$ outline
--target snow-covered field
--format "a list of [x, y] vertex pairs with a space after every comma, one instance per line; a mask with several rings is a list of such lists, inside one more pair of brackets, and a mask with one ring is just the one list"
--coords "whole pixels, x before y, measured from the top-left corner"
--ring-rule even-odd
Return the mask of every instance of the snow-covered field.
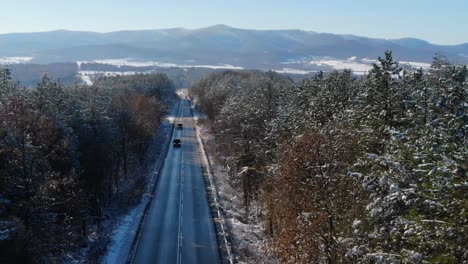
[[[346, 59], [338, 59], [331, 57], [315, 57], [311, 56], [295, 60], [289, 60], [282, 63], [291, 66], [288, 68], [283, 68], [283, 70], [277, 70], [277, 72], [282, 73], [302, 74], [306, 74], [314, 71], [306, 70], [312, 67], [315, 69], [322, 67], [326, 69], [341, 70], [350, 69], [354, 74], [361, 75], [368, 73], [372, 68], [373, 63], [377, 63], [378, 60], [366, 58], [358, 58], [357, 56], [353, 56]], [[428, 63], [409, 61], [402, 61], [398, 64], [402, 67], [411, 68], [421, 68], [424, 70], [430, 69], [430, 64]]]
[[[290, 66], [279, 69], [271, 69], [274, 71], [283, 74], [305, 75], [317, 72], [321, 67], [325, 71], [330, 69], [337, 70], [343, 70], [348, 69], [357, 75], [363, 75], [372, 69], [373, 63], [377, 63], [377, 60], [367, 58], [359, 58], [355, 55], [346, 59], [338, 59], [330, 57], [313, 57], [303, 58], [296, 60], [291, 60], [281, 63]], [[120, 59], [111, 59], [87, 61], [77, 61], [78, 69], [78, 76], [84, 84], [92, 85], [95, 78], [102, 76], [133, 75], [139, 73], [150, 73], [154, 71], [82, 71], [80, 66], [84, 63], [95, 63], [111, 65], [118, 67], [127, 66], [138, 67], [181, 68], [185, 69], [190, 68], [199, 68], [233, 70], [241, 70], [245, 68], [226, 64], [211, 65], [183, 64], [167, 63], [155, 61], [147, 61], [130, 58], [122, 58]], [[406, 61], [401, 61], [400, 66], [406, 68], [421, 68], [424, 70], [431, 68], [429, 63]], [[10, 57], [8, 61], [26, 62], [33, 57]], [[2, 64], [2, 59], [7, 62], [7, 59], [0, 57], [0, 64]], [[189, 62], [195, 63], [193, 60]]]
[[223, 69], [240, 70], [244, 69], [243, 67], [235, 66], [227, 64], [210, 65], [198, 64], [183, 64], [167, 63], [155, 61], [147, 61], [139, 60], [131, 58], [123, 58], [119, 59], [109, 59], [103, 60], [85, 61], [81, 61], [77, 63], [95, 63], [106, 64], [115, 66], [119, 67], [123, 66], [144, 67], [154, 67], [169, 68], [173, 67], [184, 68], [200, 68], [219, 69]]
[[371, 68], [372, 70], [372, 65], [370, 64], [360, 62], [356, 62], [356, 57], [351, 57], [351, 58], [345, 60], [331, 59], [333, 58], [327, 59], [328, 58], [323, 59], [315, 60], [309, 62], [309, 64], [312, 64], [318, 66], [328, 66], [336, 70], [343, 70], [347, 69], [351, 70], [356, 74], [363, 74], [367, 73]]
[[[332, 69], [335, 70], [343, 70], [348, 69], [357, 75], [363, 75], [372, 69], [373, 63], [377, 63], [377, 60], [367, 58], [360, 58], [353, 56], [346, 59], [338, 59], [330, 57], [312, 57], [303, 58], [295, 60], [289, 60], [281, 64], [289, 66], [278, 69], [271, 69], [274, 71], [283, 74], [305, 75], [317, 72], [321, 67], [325, 71]], [[111, 59], [87, 61], [77, 61], [78, 69], [78, 76], [84, 84], [91, 85], [96, 78], [102, 76], [133, 75], [139, 73], [150, 73], [154, 71], [82, 71], [80, 66], [84, 63], [94, 63], [105, 64], [119, 67], [127, 66], [138, 67], [181, 68], [185, 69], [192, 68], [199, 68], [233, 70], [241, 70], [245, 68], [226, 64], [211, 65], [195, 64], [183, 64], [167, 63], [155, 61], [147, 61], [130, 58], [123, 58], [119, 59]], [[431, 68], [429, 63], [406, 61], [401, 61], [400, 66], [406, 68], [421, 68], [424, 70]], [[17, 62], [21, 58], [25, 61], [26, 57], [17, 57]], [[192, 63], [196, 61], [186, 61]], [[0, 60], [1, 65], [1, 57]]]
[[33, 57], [0, 57], [0, 65], [13, 64], [27, 63], [31, 61], [32, 61]]
[[84, 84], [88, 85], [92, 85], [93, 84], [93, 80], [99, 77], [103, 76], [108, 77], [121, 75], [120, 76], [134, 75], [140, 73], [151, 73], [151, 71], [140, 71], [142, 72], [134, 71], [105, 71], [83, 71], [79, 70], [77, 74], [78, 78], [80, 78]]
[[120, 67], [124, 66], [141, 67], [177, 68], [187, 69], [190, 68], [203, 68], [217, 70], [215, 69], [234, 70], [241, 70], [245, 68], [239, 67], [227, 64], [211, 65], [200, 65], [192, 64], [194, 65], [184, 64], [165, 63], [154, 61], [143, 61], [130, 58], [125, 58], [123, 59], [109, 59], [105, 60], [83, 61], [77, 61], [78, 70], [77, 77], [81, 79], [84, 84], [89, 85], [93, 85], [93, 80], [99, 77], [104, 76], [130, 75], [134, 75], [140, 73], [151, 73], [157, 70], [143, 71], [87, 71], [81, 69], [82, 64], [87, 63], [94, 63], [105, 64]]
[[88, 76], [92, 76], [99, 75], [106, 76], [125, 75], [134, 75], [138, 73], [143, 73], [143, 70], [142, 72], [134, 71], [79, 71], [80, 76], [81, 75]]
[[315, 72], [317, 71], [309, 71], [297, 69], [289, 68], [283, 68], [280, 70], [272, 70], [278, 73], [286, 74], [290, 74], [305, 75]]
[[379, 61], [376, 59], [371, 59], [366, 57], [366, 58], [361, 59], [361, 62], [369, 64], [377, 63]]
[[401, 67], [405, 67], [407, 65], [413, 68], [422, 68], [424, 70], [428, 70], [431, 66], [431, 64], [429, 63], [416, 62], [408, 61], [400, 61], [399, 64]]

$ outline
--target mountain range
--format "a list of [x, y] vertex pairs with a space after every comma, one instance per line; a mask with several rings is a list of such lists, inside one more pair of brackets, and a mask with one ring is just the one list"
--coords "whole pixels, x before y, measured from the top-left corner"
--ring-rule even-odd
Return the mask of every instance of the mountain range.
[[298, 69], [310, 68], [309, 61], [329, 59], [353, 61], [367, 59], [375, 59], [383, 54], [385, 50], [392, 50], [396, 59], [404, 61], [430, 63], [435, 53], [442, 53], [455, 63], [468, 63], [468, 43], [457, 45], [435, 45], [423, 40], [413, 38], [395, 39], [380, 39], [349, 35], [342, 35], [299, 30], [254, 30], [233, 28], [225, 25], [216, 25], [210, 27], [195, 29], [176, 28], [170, 29], [122, 31], [103, 33], [61, 30], [48, 32], [0, 34], [0, 58], [15, 57], [30, 57], [29, 62], [42, 64], [60, 62], [89, 61], [130, 58], [135, 60], [188, 65], [221, 65], [226, 64], [244, 68], [267, 69], [279, 69], [293, 66]]

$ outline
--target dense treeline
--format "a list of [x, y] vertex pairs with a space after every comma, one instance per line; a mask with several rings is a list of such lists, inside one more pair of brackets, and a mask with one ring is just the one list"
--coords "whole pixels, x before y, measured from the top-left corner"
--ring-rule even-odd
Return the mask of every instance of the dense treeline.
[[79, 76], [81, 71], [90, 72], [86, 75], [91, 75], [93, 80], [112, 72], [113, 74], [126, 75], [130, 72], [133, 73], [160, 73], [164, 74], [171, 79], [176, 87], [188, 88], [194, 83], [198, 81], [207, 74], [221, 70], [205, 68], [194, 68], [166, 67], [144, 66], [139, 67], [122, 65], [118, 66], [98, 63], [82, 62], [79, 68], [77, 63], [61, 63], [39, 64], [23, 63], [25, 64], [12, 64], [8, 66], [12, 73], [12, 79], [19, 82], [22, 86], [33, 87], [39, 82], [45, 74], [53, 77], [65, 85], [71, 85], [83, 82]]
[[98, 63], [92, 63], [89, 62], [81, 64], [80, 70], [85, 71], [89, 71], [94, 72], [95, 77], [101, 75], [99, 74], [105, 75], [106, 72], [111, 72], [120, 73], [125, 76], [125, 72], [143, 72], [147, 73], [149, 72], [160, 73], [164, 74], [170, 78], [174, 83], [176, 87], [183, 88], [188, 88], [194, 83], [198, 81], [208, 74], [214, 72], [222, 70], [215, 70], [217, 69], [189, 67], [190, 68], [170, 67], [142, 66], [136, 66], [120, 65], [120, 66]]
[[443, 56], [437, 55], [429, 72], [402, 70], [393, 59], [391, 52], [386, 52], [367, 75], [357, 79], [350, 71], [334, 72], [328, 75], [320, 74], [299, 84], [271, 72], [228, 72], [210, 75], [195, 85], [191, 92], [213, 123], [218, 155], [228, 171], [233, 185], [243, 193], [247, 213], [246, 218], [252, 217], [248, 210], [253, 202], [260, 204], [266, 234], [269, 238], [268, 250], [282, 263], [462, 263], [468, 261], [467, 240], [468, 203], [467, 162], [468, 95], [467, 67], [451, 65]]
[[8, 67], [12, 73], [12, 78], [17, 81], [23, 86], [33, 87], [40, 81], [45, 74], [52, 76], [57, 79], [59, 79], [61, 83], [66, 84], [73, 84], [81, 81], [77, 76], [78, 67], [76, 63], [62, 63], [40, 64], [34, 64], [26, 63], [24, 64], [13, 64]]
[[167, 108], [163, 101], [175, 96], [173, 83], [164, 75], [160, 74], [105, 78], [99, 80], [92, 86], [79, 86], [67, 87], [45, 76], [34, 89], [23, 88], [11, 80], [9, 69], [0, 69], [0, 249], [0, 262], [23, 263], [61, 263], [82, 248], [93, 250], [100, 247], [91, 243], [99, 239], [104, 208], [122, 194], [120, 184], [126, 177], [127, 190], [134, 191], [134, 196], [125, 199], [138, 199], [138, 187], [142, 185], [145, 176], [131, 174], [142, 165], [155, 132]]

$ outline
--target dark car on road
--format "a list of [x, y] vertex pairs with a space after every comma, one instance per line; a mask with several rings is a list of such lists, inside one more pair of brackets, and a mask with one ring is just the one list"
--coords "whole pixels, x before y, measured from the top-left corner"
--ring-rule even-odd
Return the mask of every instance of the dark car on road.
[[181, 140], [179, 139], [174, 139], [173, 142], [173, 146], [176, 147], [181, 147]]
[[177, 128], [178, 130], [182, 130], [183, 128], [183, 124], [179, 123], [178, 125], [177, 123]]

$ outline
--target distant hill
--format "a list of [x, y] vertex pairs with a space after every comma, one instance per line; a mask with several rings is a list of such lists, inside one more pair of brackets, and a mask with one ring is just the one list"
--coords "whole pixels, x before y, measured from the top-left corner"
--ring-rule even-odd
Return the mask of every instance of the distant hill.
[[429, 63], [436, 52], [441, 52], [454, 62], [461, 63], [468, 63], [468, 44], [454, 45], [435, 45], [422, 40], [409, 38], [392, 40], [376, 39], [350, 35], [340, 35], [297, 30], [253, 30], [233, 28], [223, 25], [216, 25], [211, 27], [196, 29], [179, 28], [155, 30], [123, 31], [104, 33], [69, 31], [63, 30], [38, 33], [17, 33], [0, 35], [0, 57], [32, 57], [31, 63], [48, 63], [128, 58], [139, 60], [188, 65], [212, 65], [227, 64], [246, 68], [267, 69], [281, 69], [293, 63], [294, 68], [311, 70], [317, 68], [318, 62], [313, 65], [308, 62], [321, 58], [332, 58], [338, 60], [346, 60], [350, 58], [360, 61], [367, 58], [374, 59], [382, 55], [385, 50], [393, 50], [397, 60]]

